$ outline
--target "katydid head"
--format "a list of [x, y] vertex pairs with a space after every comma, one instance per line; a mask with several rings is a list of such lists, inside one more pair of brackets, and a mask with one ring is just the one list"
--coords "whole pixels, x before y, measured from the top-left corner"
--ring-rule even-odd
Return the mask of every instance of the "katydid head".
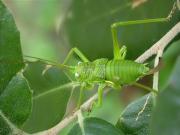
[[75, 78], [79, 81], [94, 82], [92, 81], [97, 82], [103, 80], [105, 77], [105, 64], [107, 63], [108, 59], [104, 58], [100, 58], [102, 59], [96, 59], [95, 61], [89, 62], [78, 62], [77, 66], [76, 66], [74, 71]]
[[80, 81], [81, 80], [86, 79], [82, 76], [84, 76], [82, 71], [84, 71], [84, 64], [80, 62], [79, 61], [76, 67], [75, 66], [74, 74], [76, 79]]
[[88, 62], [78, 62], [77, 66], [75, 68], [74, 72], [75, 78], [79, 81], [87, 81], [91, 79], [92, 77], [92, 73], [94, 69], [94, 65], [92, 63]]

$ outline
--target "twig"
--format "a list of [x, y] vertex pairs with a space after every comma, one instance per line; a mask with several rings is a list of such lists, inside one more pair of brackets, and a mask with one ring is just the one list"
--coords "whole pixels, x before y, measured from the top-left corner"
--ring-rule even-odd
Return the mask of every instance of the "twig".
[[[164, 48], [170, 43], [175, 36], [179, 34], [180, 30], [180, 22], [178, 22], [171, 30], [150, 48], [146, 51], [139, 57], [135, 60], [136, 62], [143, 63], [144, 61], [148, 59], [152, 56], [159, 53], [159, 55], [161, 50], [163, 53]], [[70, 116], [67, 117], [55, 126], [53, 128], [34, 134], [35, 135], [55, 135], [59, 132], [71, 122], [76, 118], [80, 111], [81, 110], [78, 110]], [[98, 97], [97, 93], [93, 96], [82, 105], [81, 108], [84, 111], [89, 110], [92, 104]], [[156, 60], [155, 64], [158, 64], [159, 60]], [[155, 78], [158, 79], [158, 78], [157, 74]], [[104, 92], [106, 93], [109, 91], [107, 90]], [[159, 59], [159, 56], [162, 56], [160, 55], [156, 58]], [[156, 86], [152, 87], [155, 89], [157, 89], [153, 87], [158, 87]]]
[[80, 127], [82, 134], [83, 135], [85, 135], [84, 122], [83, 123], [84, 119], [84, 118], [82, 114], [81, 109], [78, 114], [78, 123]]
[[[153, 88], [154, 90], [158, 90], [159, 88], [158, 89], [159, 76], [159, 72], [155, 72], [157, 73], [154, 73], [153, 78]], [[159, 61], [163, 54], [163, 50], [159, 50], [157, 53], [154, 64], [154, 68], [155, 67], [159, 64]]]
[[[89, 110], [93, 102], [98, 98], [98, 94], [97, 93], [94, 95], [89, 99], [82, 105], [81, 106], [81, 110], [79, 110], [78, 110], [71, 115], [66, 117], [67, 118], [63, 118], [65, 119], [63, 120], [55, 126], [50, 129], [37, 133], [33, 134], [34, 135], [57, 135], [58, 133], [59, 132], [71, 122], [76, 118], [77, 118], [78, 115], [81, 111], [82, 109], [82, 111], [86, 111]], [[104, 95], [109, 92], [109, 90], [105, 90]]]

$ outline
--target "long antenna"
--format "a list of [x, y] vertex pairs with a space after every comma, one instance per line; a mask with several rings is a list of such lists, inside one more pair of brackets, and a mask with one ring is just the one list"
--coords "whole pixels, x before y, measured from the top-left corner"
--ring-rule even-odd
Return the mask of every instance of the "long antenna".
[[71, 70], [75, 68], [74, 66], [70, 66], [58, 63], [50, 60], [46, 60], [41, 58], [36, 57], [27, 55], [22, 55], [25, 57], [34, 59], [44, 62], [48, 62], [46, 63], [57, 67], [58, 67], [62, 69], [71, 69]]

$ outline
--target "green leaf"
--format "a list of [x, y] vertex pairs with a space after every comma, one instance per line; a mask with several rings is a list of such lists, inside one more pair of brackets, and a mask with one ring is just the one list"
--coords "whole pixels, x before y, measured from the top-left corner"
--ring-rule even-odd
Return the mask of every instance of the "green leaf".
[[163, 65], [161, 69], [160, 70], [160, 77], [159, 82], [160, 90], [162, 90], [166, 88], [168, 84], [168, 82], [172, 72], [173, 72], [174, 65], [176, 64], [176, 61], [179, 55], [180, 49], [180, 45], [179, 47], [180, 41], [179, 39], [178, 41], [174, 42], [171, 44], [170, 44], [168, 48], [163, 55], [162, 61], [162, 65]]
[[121, 115], [118, 121], [116, 126], [124, 132], [125, 134], [130, 135], [149, 135], [150, 133], [149, 125], [152, 111], [153, 103], [153, 98], [152, 94], [148, 94], [133, 102], [127, 106]]
[[[85, 135], [124, 135], [122, 131], [118, 130], [115, 126], [109, 123], [108, 122], [98, 118], [86, 118], [85, 120], [84, 118], [83, 125], [85, 126], [83, 126], [85, 133]], [[76, 124], [75, 124], [68, 134], [69, 135], [83, 135], [79, 125], [78, 123]]]
[[[97, 0], [73, 0], [68, 12], [66, 20], [64, 22], [63, 28], [66, 34], [62, 34], [68, 38], [71, 46], [72, 45], [76, 46], [90, 58], [91, 60], [100, 57], [107, 57], [112, 58], [113, 52], [113, 48], [111, 32], [110, 25], [115, 22], [122, 21], [137, 20], [141, 19], [156, 18], [166, 17], [172, 9], [173, 4], [174, 0], [148, 0], [143, 2], [135, 8], [132, 7], [136, 1], [134, 0]], [[131, 25], [118, 28], [118, 38], [121, 45], [126, 45], [128, 49], [128, 58], [135, 59], [154, 43], [160, 39], [171, 27], [179, 21], [179, 17], [176, 13], [170, 23], [159, 23], [139, 25]], [[135, 47], [139, 49], [135, 49]]]
[[[6, 122], [4, 118], [1, 116], [0, 116], [0, 134], [5, 135], [7, 135], [11, 133], [12, 131], [12, 130]], [[0, 115], [2, 115], [2, 113], [0, 113]]]
[[20, 34], [16, 27], [14, 20], [11, 14], [8, 10], [4, 5], [1, 0], [0, 1], [0, 133], [1, 135], [14, 134], [19, 134], [19, 132], [23, 132], [19, 129], [27, 119], [28, 118], [30, 113], [31, 113], [32, 101], [32, 93], [28, 84], [26, 80], [21, 73], [16, 74], [22, 69], [24, 65], [23, 62], [21, 49], [20, 42]]
[[180, 57], [179, 57], [176, 64], [170, 79], [168, 83], [168, 86], [158, 95], [156, 103], [157, 103], [153, 112], [152, 119], [151, 128], [152, 126], [152, 135], [179, 135], [180, 133], [180, 92]]
[[59, 122], [63, 117], [65, 113], [68, 100], [70, 96], [72, 86], [73, 86], [69, 81], [65, 74], [60, 70], [58, 68], [54, 67], [47, 68], [45, 63], [38, 61], [34, 62], [28, 63], [27, 67], [25, 68], [24, 75], [27, 79], [29, 82], [30, 86], [33, 90], [33, 107], [32, 112], [29, 119], [28, 120], [25, 124], [23, 128], [26, 131], [31, 133], [47, 129], [53, 126]]
[[20, 130], [17, 128], [21, 128], [22, 124], [26, 121], [29, 116], [30, 112], [31, 114], [32, 100], [32, 93], [26, 80], [23, 76], [22, 73], [18, 73], [15, 77], [14, 76], [7, 86], [4, 91], [0, 96], [0, 134], [6, 135], [7, 134], [11, 132], [18, 132], [15, 130]]
[[4, 5], [1, 0], [0, 1], [0, 95], [4, 90], [6, 86], [7, 86], [9, 82], [16, 73], [22, 68], [23, 68], [23, 62], [21, 49], [20, 42], [20, 34], [16, 27], [14, 20], [11, 14]]

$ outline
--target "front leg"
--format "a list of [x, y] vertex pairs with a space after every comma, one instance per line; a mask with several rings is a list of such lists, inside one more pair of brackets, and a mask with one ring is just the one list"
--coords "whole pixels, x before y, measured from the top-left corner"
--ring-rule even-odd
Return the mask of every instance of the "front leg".
[[69, 52], [63, 63], [64, 64], [66, 64], [68, 60], [72, 57], [73, 53], [75, 53], [82, 61], [83, 62], [89, 62], [89, 61], [86, 57], [79, 49], [75, 47], [76, 48], [72, 48]]
[[[70, 70], [66, 68], [64, 71], [66, 75], [67, 75], [69, 79], [73, 81], [76, 80], [74, 71], [74, 67], [78, 64], [78, 62], [82, 61], [80, 62], [89, 62], [89, 61], [86, 57], [79, 49], [75, 47], [76, 48], [73, 48], [70, 50], [63, 63], [65, 65], [73, 67], [73, 69], [70, 69]], [[73, 63], [71, 60], [73, 60], [73, 56], [74, 54], [79, 57], [78, 61], [76, 58]]]
[[86, 88], [86, 83], [82, 83], [81, 86], [78, 100], [77, 109], [79, 109], [81, 105], [83, 98], [83, 94], [85, 86]]
[[104, 83], [102, 84], [100, 84], [98, 88], [98, 101], [97, 102], [95, 101], [93, 102], [91, 107], [90, 110], [92, 110], [92, 109], [97, 107], [98, 109], [102, 104], [103, 94], [103, 90], [106, 86], [106, 84]]

